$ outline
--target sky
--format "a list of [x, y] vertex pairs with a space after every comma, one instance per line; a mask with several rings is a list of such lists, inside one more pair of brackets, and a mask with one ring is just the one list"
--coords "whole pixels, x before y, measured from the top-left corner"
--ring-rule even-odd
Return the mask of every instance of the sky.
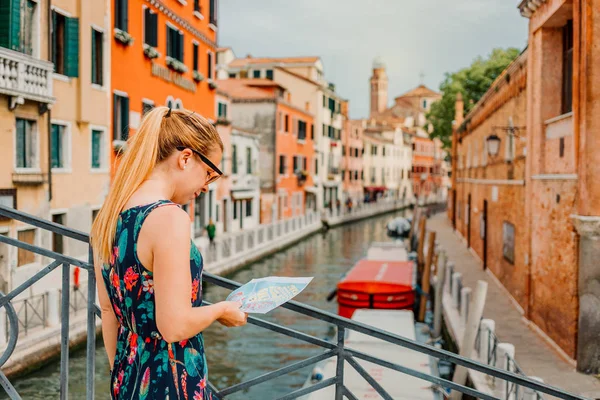
[[447, 72], [452, 72], [469, 65], [475, 57], [488, 55], [495, 47], [516, 47], [523, 50], [527, 43], [527, 19], [519, 15], [518, 0], [234, 0], [219, 0], [218, 46], [232, 47], [237, 57], [244, 57], [248, 54], [258, 57], [320, 56], [324, 66], [325, 78], [336, 85], [336, 91], [344, 98], [350, 100], [350, 115], [352, 119], [367, 117], [369, 110], [369, 82], [374, 58], [381, 57], [386, 65], [389, 84], [388, 96], [390, 105], [395, 97], [423, 83], [436, 91]]

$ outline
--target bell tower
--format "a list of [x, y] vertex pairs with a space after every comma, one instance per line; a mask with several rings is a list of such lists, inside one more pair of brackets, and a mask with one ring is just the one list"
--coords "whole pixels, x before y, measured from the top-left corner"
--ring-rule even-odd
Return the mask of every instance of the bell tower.
[[370, 117], [378, 113], [383, 111], [387, 108], [388, 96], [388, 80], [385, 69], [385, 65], [383, 61], [379, 56], [373, 61], [373, 72], [370, 81]]

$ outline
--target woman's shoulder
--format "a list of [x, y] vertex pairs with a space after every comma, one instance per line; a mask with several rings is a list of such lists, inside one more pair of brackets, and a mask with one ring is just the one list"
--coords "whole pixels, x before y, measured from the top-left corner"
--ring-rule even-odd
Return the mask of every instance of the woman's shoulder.
[[167, 203], [152, 210], [147, 216], [144, 224], [147, 229], [148, 233], [154, 233], [161, 236], [168, 235], [173, 235], [178, 237], [182, 235], [189, 238], [190, 234], [190, 227], [191, 223], [189, 214], [184, 210], [173, 203]]

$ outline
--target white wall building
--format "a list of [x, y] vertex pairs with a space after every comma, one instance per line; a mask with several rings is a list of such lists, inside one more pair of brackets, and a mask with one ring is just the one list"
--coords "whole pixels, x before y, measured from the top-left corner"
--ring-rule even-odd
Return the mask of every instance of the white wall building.
[[259, 167], [259, 140], [258, 135], [234, 127], [232, 131], [231, 140], [231, 153], [231, 204], [232, 210], [226, 214], [232, 218], [228, 223], [231, 232], [235, 232], [255, 227], [259, 225], [260, 190]]

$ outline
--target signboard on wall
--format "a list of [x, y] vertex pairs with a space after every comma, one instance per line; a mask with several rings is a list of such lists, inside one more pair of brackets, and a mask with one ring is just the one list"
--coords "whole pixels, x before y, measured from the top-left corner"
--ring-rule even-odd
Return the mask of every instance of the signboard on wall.
[[514, 265], [515, 253], [514, 249], [515, 245], [515, 229], [514, 225], [508, 222], [504, 221], [503, 226], [503, 257], [509, 262]]

